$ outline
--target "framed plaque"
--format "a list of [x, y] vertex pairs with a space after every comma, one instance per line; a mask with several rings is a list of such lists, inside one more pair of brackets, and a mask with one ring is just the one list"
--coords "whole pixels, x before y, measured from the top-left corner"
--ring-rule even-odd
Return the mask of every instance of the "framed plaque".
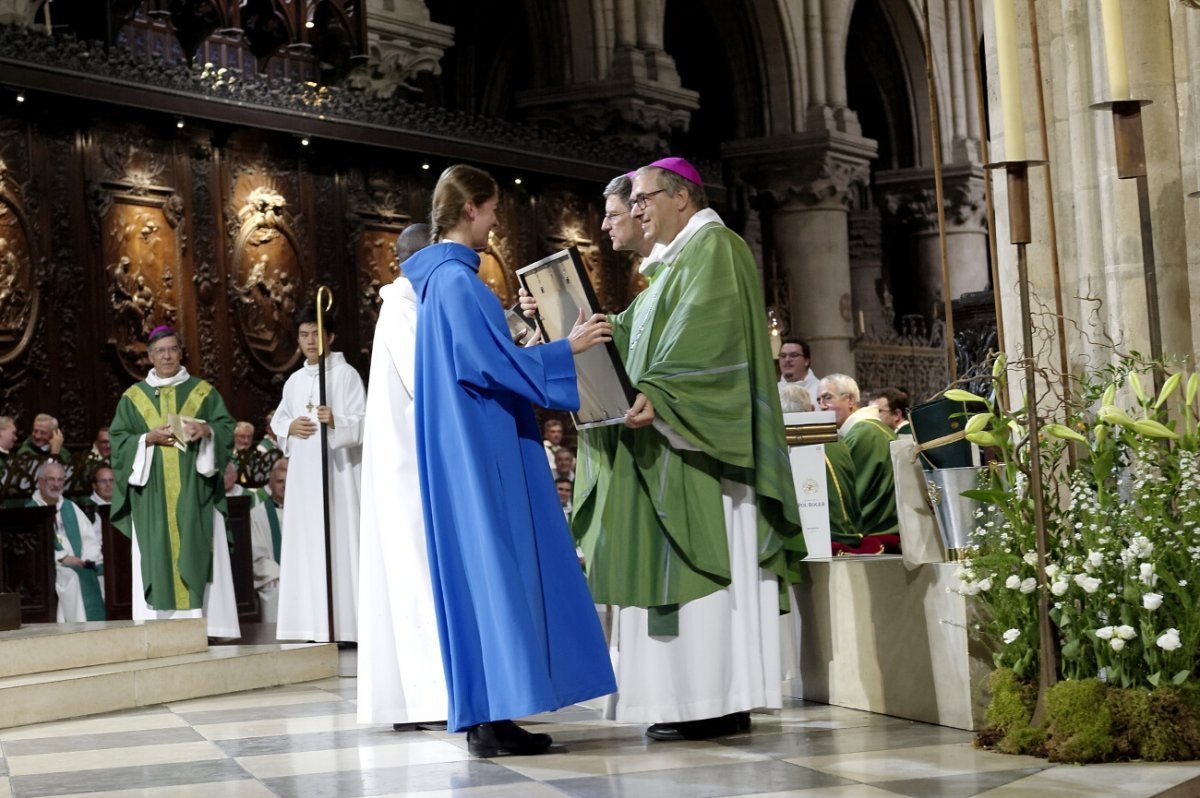
[[[538, 302], [537, 324], [547, 342], [566, 338], [578, 319], [581, 309], [587, 318], [598, 311], [598, 302], [577, 249], [572, 247], [517, 270], [517, 275], [522, 285]], [[635, 395], [616, 348], [612, 341], [589, 349], [575, 358], [581, 408], [572, 415], [578, 429], [622, 423]]]

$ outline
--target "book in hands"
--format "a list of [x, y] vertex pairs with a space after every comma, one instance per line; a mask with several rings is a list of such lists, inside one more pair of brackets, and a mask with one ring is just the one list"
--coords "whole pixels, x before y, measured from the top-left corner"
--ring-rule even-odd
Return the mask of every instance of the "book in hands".
[[181, 451], [186, 451], [188, 443], [194, 439], [188, 432], [184, 422], [203, 423], [202, 419], [174, 414], [168, 414], [166, 419], [169, 426], [174, 437], [174, 446]]

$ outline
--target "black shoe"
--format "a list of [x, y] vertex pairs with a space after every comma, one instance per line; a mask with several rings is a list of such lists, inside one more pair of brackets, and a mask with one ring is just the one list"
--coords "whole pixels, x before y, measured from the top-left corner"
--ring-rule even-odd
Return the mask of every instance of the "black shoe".
[[393, 723], [393, 730], [399, 732], [422, 731], [444, 731], [448, 728], [446, 722], [430, 721], [432, 722], [420, 722], [398, 723]]
[[493, 757], [506, 754], [511, 755], [538, 755], [546, 752], [552, 741], [549, 735], [529, 732], [509, 720], [480, 724], [467, 730], [468, 750], [472, 755], [480, 757]]
[[732, 735], [746, 731], [750, 728], [750, 717], [748, 712], [741, 712], [713, 718], [665, 724], [652, 724], [647, 730], [646, 735], [652, 739], [662, 741], [701, 740]]

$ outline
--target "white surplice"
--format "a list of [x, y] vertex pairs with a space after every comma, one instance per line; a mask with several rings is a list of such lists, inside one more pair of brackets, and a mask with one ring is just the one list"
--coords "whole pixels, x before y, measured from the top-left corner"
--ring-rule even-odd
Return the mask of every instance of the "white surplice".
[[[250, 513], [252, 564], [255, 588], [259, 598], [260, 615], [262, 623], [276, 623], [278, 614], [278, 591], [280, 572], [280, 567], [275, 558], [273, 537], [265, 503], [274, 501], [268, 497], [253, 506]], [[276, 514], [282, 541], [283, 507], [276, 507]]]
[[[83, 622], [87, 620], [78, 574], [71, 568], [60, 564], [65, 556], [73, 556], [83, 560], [90, 560], [99, 565], [103, 564], [100, 538], [87, 516], [79, 506], [72, 502], [68, 508], [64, 508], [64, 499], [60, 496], [56, 504], [58, 512], [55, 517], [55, 530], [57, 545], [55, 553], [56, 567], [55, 586], [58, 600], [56, 621], [61, 622]], [[74, 512], [80, 537], [82, 551], [75, 551], [67, 535], [62, 516], [63, 511]], [[35, 491], [32, 498], [37, 506], [49, 506], [39, 491]], [[104, 593], [104, 578], [100, 578], [99, 585], [102, 597]]]
[[358, 655], [358, 721], [362, 723], [408, 723], [446, 719], [448, 704], [427, 553], [413, 425], [414, 350], [417, 299], [408, 280], [402, 277], [379, 291], [383, 301], [375, 333], [363, 449], [360, 594], [362, 604], [371, 608], [361, 619]]
[[[281, 450], [289, 460], [284, 503], [288, 510], [283, 519], [277, 628], [276, 639], [330, 641], [327, 616], [322, 489], [321, 434], [316, 415], [319, 399], [318, 364], [305, 364], [285, 383], [282, 399], [271, 424]], [[328, 429], [329, 509], [334, 596], [334, 641], [358, 641], [357, 621], [360, 471], [365, 394], [362, 379], [339, 351], [326, 354], [326, 403], [333, 411], [334, 425]], [[298, 417], [308, 417], [318, 428], [307, 440], [288, 435], [289, 426]]]

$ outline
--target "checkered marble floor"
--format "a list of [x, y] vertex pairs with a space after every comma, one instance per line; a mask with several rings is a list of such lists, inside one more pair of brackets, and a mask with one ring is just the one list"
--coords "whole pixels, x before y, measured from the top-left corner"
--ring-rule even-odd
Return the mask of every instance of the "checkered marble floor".
[[293, 796], [307, 798], [363, 796], [454, 796], [714, 798], [718, 796], [876, 798], [887, 796], [1135, 796], [1200, 794], [1200, 765], [1052, 766], [1043, 761], [974, 750], [969, 733], [793, 699], [776, 715], [755, 715], [751, 732], [717, 741], [669, 743], [647, 741], [643, 727], [604, 722], [595, 706], [578, 706], [527, 720], [531, 727], [552, 733], [557, 744], [547, 756], [474, 759], [467, 754], [465, 735], [440, 732], [394, 732], [390, 727], [357, 725], [355, 718], [356, 679], [339, 678], [143, 709], [0, 731], [0, 798], [50, 796], [172, 796]]

